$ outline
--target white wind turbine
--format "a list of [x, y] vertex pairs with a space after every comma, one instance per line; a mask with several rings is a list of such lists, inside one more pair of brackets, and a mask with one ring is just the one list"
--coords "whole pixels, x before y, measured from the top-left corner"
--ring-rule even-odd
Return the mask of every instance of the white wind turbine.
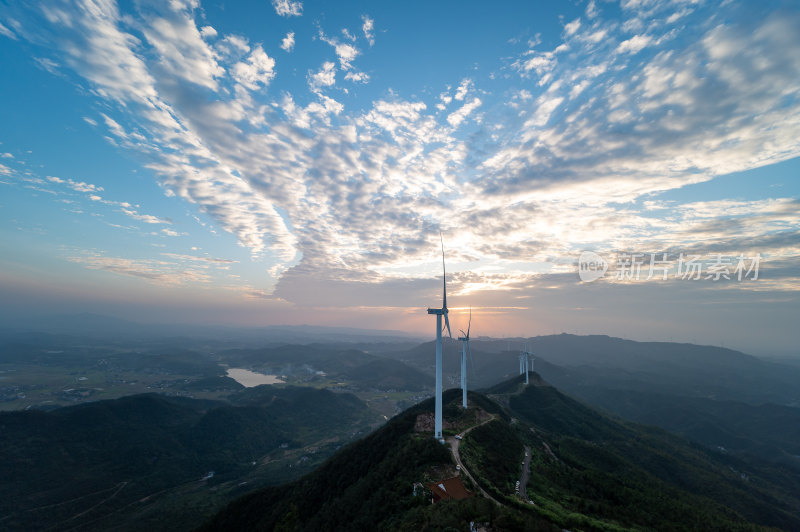
[[450, 327], [446, 302], [446, 273], [444, 256], [443, 241], [440, 233], [440, 238], [442, 250], [443, 274], [443, 303], [441, 309], [427, 308], [428, 314], [436, 314], [436, 377], [435, 400], [435, 422], [434, 437], [442, 441], [442, 335], [443, 328], [442, 323], [442, 318], [444, 315], [445, 325], [447, 328], [449, 337], [452, 337]]
[[468, 329], [466, 333], [461, 329], [462, 336], [457, 339], [462, 342], [461, 365], [461, 377], [462, 399], [462, 406], [465, 410], [467, 407], [467, 377], [466, 373], [467, 369], [467, 354], [470, 348], [469, 345], [469, 334], [471, 326], [471, 307], [470, 310], [468, 326]]
[[[526, 343], [525, 349], [520, 356], [521, 368], [524, 368], [525, 378], [525, 383], [529, 384], [529, 356], [532, 357], [533, 353], [529, 352]], [[531, 366], [530, 370], [532, 370]]]

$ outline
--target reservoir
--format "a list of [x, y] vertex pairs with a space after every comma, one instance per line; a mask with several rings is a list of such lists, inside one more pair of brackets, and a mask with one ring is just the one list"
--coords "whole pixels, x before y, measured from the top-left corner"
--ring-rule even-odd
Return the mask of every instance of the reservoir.
[[285, 382], [278, 377], [279, 376], [258, 373], [244, 369], [234, 368], [227, 370], [227, 376], [235, 380], [239, 383], [246, 387], [252, 387], [264, 384], [275, 384]]

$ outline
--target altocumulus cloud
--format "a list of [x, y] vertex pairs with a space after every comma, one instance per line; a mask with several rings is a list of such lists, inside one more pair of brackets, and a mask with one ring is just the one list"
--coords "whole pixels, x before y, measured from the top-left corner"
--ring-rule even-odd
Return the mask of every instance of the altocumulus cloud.
[[[796, 13], [772, 12], [749, 19], [735, 2], [720, 6], [622, 2], [622, 19], [603, 19], [605, 6], [590, 2], [584, 15], [564, 24], [559, 43], [544, 50], [534, 41], [512, 58], [497, 58], [511, 85], [500, 96], [474, 77], [453, 81], [454, 92], [443, 86], [435, 100], [400, 94], [389, 87], [368, 105], [349, 110], [335, 76], [363, 84], [372, 78], [355, 67], [362, 55], [373, 51], [375, 24], [367, 14], [356, 20], [364, 39], [344, 30], [339, 38], [318, 29], [317, 38], [330, 45], [329, 58], [307, 73], [305, 87], [273, 92], [272, 85], [289, 58], [237, 34], [223, 35], [210, 26], [197, 26], [204, 19], [196, 2], [143, 2], [135, 11], [123, 14], [115, 3], [70, 3], [28, 12], [29, 33], [14, 32], [0, 25], [0, 33], [49, 43], [53, 57], [84, 78], [109, 112], [103, 121], [114, 142], [141, 155], [168, 192], [195, 204], [259, 258], [268, 255], [276, 276], [294, 264], [294, 275], [320, 274], [371, 281], [410, 275], [403, 267], [429, 261], [437, 231], [457, 229], [458, 259], [509, 262], [538, 259], [559, 273], [570, 254], [584, 245], [604, 241], [611, 246], [680, 242], [680, 223], [703, 224], [721, 242], [730, 241], [733, 223], [708, 224], [727, 215], [722, 205], [710, 205], [711, 220], [701, 219], [699, 205], [687, 205], [669, 220], [635, 202], [657, 193], [800, 156], [800, 22]], [[797, 221], [778, 201], [752, 207], [751, 238], [760, 239]], [[462, 282], [470, 288], [518, 286], [531, 272], [509, 270], [506, 275], [480, 272]], [[158, 275], [157, 265], [120, 263], [104, 257], [81, 257], [82, 263], [135, 275]], [[276, 13], [287, 18], [304, 14], [301, 2], [272, 0]], [[290, 52], [296, 44], [294, 31], [273, 45]]]

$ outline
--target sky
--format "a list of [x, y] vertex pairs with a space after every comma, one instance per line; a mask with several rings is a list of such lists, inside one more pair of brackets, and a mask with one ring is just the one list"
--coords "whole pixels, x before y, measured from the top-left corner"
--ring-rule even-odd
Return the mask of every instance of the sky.
[[388, 329], [434, 334], [435, 324], [426, 307], [441, 307], [441, 242], [447, 263], [448, 302], [454, 329], [464, 328], [471, 307], [474, 335], [607, 334], [640, 340], [686, 341], [733, 347], [757, 354], [799, 354], [797, 319], [800, 313], [800, 10], [799, 2], [671, 0], [476, 2], [131, 1], [0, 2], [0, 311], [6, 315], [94, 312], [142, 322], [244, 325], [308, 324]]

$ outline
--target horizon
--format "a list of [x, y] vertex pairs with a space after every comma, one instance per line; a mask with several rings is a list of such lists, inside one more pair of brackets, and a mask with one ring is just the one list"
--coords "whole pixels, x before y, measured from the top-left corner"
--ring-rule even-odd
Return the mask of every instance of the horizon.
[[[144, 332], [138, 330], [135, 334], [151, 334], [154, 340], [167, 333], [190, 338], [202, 338], [197, 330], [207, 328], [211, 330], [208, 334], [224, 331], [259, 332], [284, 332], [296, 329], [310, 329], [309, 345], [320, 343], [319, 334], [323, 332], [344, 336], [352, 335], [350, 339], [336, 339], [336, 342], [349, 343], [358, 342], [353, 338], [367, 337], [414, 341], [429, 343], [435, 342], [435, 335], [426, 330], [417, 332], [401, 330], [365, 328], [346, 326], [317, 325], [309, 323], [291, 324], [242, 325], [154, 322], [128, 320], [117, 316], [86, 313], [72, 314], [20, 316], [13, 318], [5, 316], [0, 331], [15, 334], [37, 333], [50, 334], [69, 334], [64, 331], [65, 325], [58, 321], [83, 320], [79, 325], [88, 326], [87, 320], [110, 320], [122, 326], [150, 329]], [[759, 358], [788, 361], [795, 359], [800, 362], [800, 354], [795, 350], [772, 350], [752, 351], [735, 346], [649, 337], [638, 338], [604, 333], [581, 333], [566, 331], [555, 331], [548, 333], [529, 335], [523, 334], [498, 336], [470, 333], [471, 339], [479, 341], [525, 341], [543, 337], [558, 336], [590, 337], [597, 336], [639, 343], [671, 343], [732, 350]], [[80, 330], [73, 334], [77, 337], [94, 337], [99, 335]], [[287, 345], [306, 345], [307, 342], [280, 340]], [[443, 335], [444, 341], [458, 342], [456, 336], [449, 338]], [[114, 334], [133, 334], [133, 332], [121, 333], [117, 330]], [[508, 351], [516, 353], [518, 345]], [[263, 341], [270, 341], [269, 336], [264, 336]]]
[[800, 315], [800, 11], [794, 2], [580, 2], [554, 5], [461, 3], [382, 5], [360, 2], [346, 6], [273, 0], [224, 6], [191, 0], [162, 3], [145, 0], [91, 6], [78, 1], [32, 6], [20, 1], [0, 8], [0, 43], [5, 73], [0, 85], [0, 315], [10, 317], [86, 312], [140, 323], [240, 327], [311, 325], [397, 331], [433, 338], [435, 323], [424, 309], [442, 304], [439, 234], [443, 235], [452, 331], [464, 328], [470, 307], [474, 334], [492, 337], [601, 334], [638, 341], [673, 341], [727, 347], [758, 355], [799, 355], [796, 316]]

